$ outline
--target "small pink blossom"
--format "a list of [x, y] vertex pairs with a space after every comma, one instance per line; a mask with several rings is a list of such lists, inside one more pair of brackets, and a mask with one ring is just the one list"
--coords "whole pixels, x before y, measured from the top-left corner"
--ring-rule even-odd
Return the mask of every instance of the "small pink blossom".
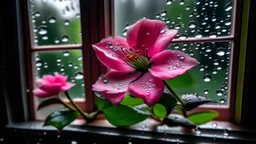
[[127, 39], [118, 36], [114, 38], [107, 38], [96, 44], [92, 45], [97, 57], [104, 65], [110, 69], [110, 71], [93, 85], [93, 90], [100, 92], [107, 99], [115, 105], [121, 102], [126, 92], [130, 93], [134, 97], [142, 98], [147, 105], [152, 106], [157, 103], [164, 91], [164, 85], [163, 80], [169, 80], [183, 74], [198, 64], [197, 60], [180, 51], [172, 50], [165, 50], [176, 35], [177, 31], [168, 29], [164, 22], [156, 20], [143, 19], [128, 28], [127, 35]]
[[67, 91], [73, 87], [75, 85], [72, 83], [67, 82], [67, 76], [64, 76], [60, 74], [56, 73], [54, 74], [56, 75], [44, 75], [43, 78], [39, 79], [36, 80], [36, 84], [38, 87], [37, 89], [33, 90], [34, 95], [35, 95], [40, 98], [45, 98], [58, 95], [59, 93]]

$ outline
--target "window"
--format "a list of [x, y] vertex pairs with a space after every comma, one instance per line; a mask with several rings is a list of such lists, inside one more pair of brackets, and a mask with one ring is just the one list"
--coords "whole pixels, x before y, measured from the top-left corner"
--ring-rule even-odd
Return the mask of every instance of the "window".
[[164, 21], [169, 28], [178, 30], [178, 34], [169, 47], [169, 49], [176, 49], [184, 52], [197, 59], [200, 63], [198, 66], [187, 72], [194, 81], [194, 84], [186, 87], [173, 87], [179, 94], [194, 93], [205, 96], [216, 101], [217, 105], [208, 105], [200, 107], [199, 109], [212, 109], [217, 110], [220, 114], [219, 120], [230, 120], [232, 111], [231, 106], [235, 97], [233, 90], [235, 84], [236, 70], [236, 58], [235, 56], [238, 50], [237, 39], [239, 30], [234, 28], [240, 23], [236, 23], [239, 17], [239, 10], [236, 9], [236, 5], [237, 1], [233, 0], [225, 0], [221, 1], [207, 0], [206, 1], [194, 0], [189, 1], [183, 0], [160, 0], [156, 1], [152, 0], [123, 0], [119, 1], [114, 1], [114, 13], [115, 35], [121, 35], [126, 36], [127, 28], [138, 20], [144, 17]]
[[[51, 1], [31, 0], [28, 4], [29, 13], [28, 18], [28, 22], [31, 26], [26, 29], [32, 32], [29, 33], [30, 40], [27, 44], [30, 48], [28, 51], [29, 55], [28, 59], [29, 65], [30, 84], [29, 89], [33, 89], [33, 82], [36, 77], [40, 77], [45, 74], [57, 72], [68, 75], [70, 81], [77, 84], [71, 92], [77, 103], [85, 110], [93, 111], [94, 105], [94, 96], [91, 90], [91, 85], [97, 80], [98, 76], [106, 71], [105, 67], [100, 64], [91, 48], [90, 44], [96, 43], [102, 38], [109, 36], [112, 28], [113, 30], [112, 34], [126, 36], [126, 32], [129, 25], [144, 17], [164, 21], [170, 29], [176, 29], [180, 32], [169, 47], [169, 49], [177, 49], [186, 53], [200, 61], [199, 65], [188, 72], [194, 82], [193, 86], [175, 89], [179, 94], [190, 93], [196, 93], [210, 98], [216, 101], [217, 105], [206, 105], [196, 109], [210, 109], [217, 110], [220, 114], [219, 120], [230, 120], [234, 110], [233, 106], [235, 95], [234, 89], [236, 82], [237, 58], [239, 39], [239, 22], [239, 12], [236, 0], [214, 1], [208, 0], [203, 2], [198, 0], [189, 1], [177, 0], [162, 0], [156, 1], [152, 0], [148, 1], [143, 0], [139, 1], [135, 0], [105, 1], [104, 3], [94, 2], [88, 2], [82, 5], [78, 0], [58, 1]], [[47, 114], [58, 107], [53, 108], [44, 109], [36, 114], [34, 118], [43, 118]], [[81, 9], [81, 14], [79, 8], [85, 6], [90, 7], [98, 5], [98, 9]], [[34, 110], [39, 100], [33, 100]], [[101, 20], [103, 23], [98, 25]], [[36, 113], [35, 109], [32, 113]], [[31, 96], [32, 100], [35, 97]]]

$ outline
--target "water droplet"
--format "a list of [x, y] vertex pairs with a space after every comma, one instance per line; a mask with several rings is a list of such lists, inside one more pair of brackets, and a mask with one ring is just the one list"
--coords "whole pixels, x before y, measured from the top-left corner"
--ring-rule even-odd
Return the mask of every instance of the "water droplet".
[[39, 60], [39, 61], [36, 62], [36, 66], [39, 67], [43, 65], [43, 62]]
[[145, 129], [147, 126], [146, 125], [142, 125], [142, 129]]
[[63, 51], [63, 56], [69, 56], [70, 55], [69, 51], [65, 51], [64, 53]]
[[56, 21], [57, 20], [53, 17], [50, 17], [49, 19], [49, 23], [55, 23]]
[[77, 142], [75, 141], [71, 141], [71, 144], [77, 144]]
[[60, 138], [60, 135], [57, 135], [57, 138]]
[[56, 61], [59, 62], [61, 62], [61, 58], [58, 57]]
[[182, 33], [179, 37], [179, 39], [182, 39], [183, 40], [187, 38], [187, 35], [183, 34]]
[[197, 33], [195, 36], [195, 38], [202, 38], [202, 34], [201, 33]]
[[211, 80], [211, 75], [207, 74], [205, 74], [205, 76], [203, 78], [205, 82], [210, 82]]
[[220, 104], [225, 104], [226, 102], [226, 100], [224, 99], [220, 99]]
[[213, 71], [212, 74], [215, 74], [213, 75], [217, 74], [217, 71]]
[[103, 81], [104, 84], [107, 84], [108, 82], [107, 78], [106, 80], [105, 78]]
[[225, 11], [230, 11], [232, 8], [232, 3], [231, 2], [229, 3], [225, 6]]
[[166, 5], [171, 5], [172, 4], [172, 0], [166, 0]]
[[83, 73], [82, 72], [79, 72], [75, 73], [75, 79], [79, 80], [82, 79], [83, 79]]
[[217, 51], [217, 55], [220, 56], [224, 56], [225, 54], [225, 49], [223, 48], [218, 48]]
[[211, 33], [209, 37], [212, 38], [216, 38], [218, 36], [214, 33]]
[[218, 65], [220, 64], [217, 62], [212, 63], [217, 66]]
[[217, 127], [217, 123], [212, 123], [212, 127], [215, 128]]
[[163, 10], [160, 15], [163, 17], [164, 16], [166, 16], [167, 12], [164, 10]]
[[48, 40], [48, 36], [42, 36], [43, 41], [44, 40]]
[[121, 82], [120, 81], [119, 86], [123, 86], [123, 83]]
[[160, 14], [158, 12], [156, 15], [156, 18], [160, 18]]
[[59, 40], [56, 40], [54, 41], [56, 44], [60, 42]]
[[231, 25], [231, 19], [226, 19], [224, 24], [227, 26]]
[[37, 12], [33, 15], [36, 17], [40, 17], [40, 12]]
[[123, 31], [122, 35], [125, 36], [127, 35], [127, 29], [123, 30]]
[[185, 60], [185, 57], [184, 56], [180, 56], [180, 60]]
[[78, 66], [76, 65], [74, 65], [74, 69], [78, 69]]
[[146, 34], [147, 36], [150, 35], [150, 32], [147, 32]]
[[228, 135], [228, 130], [224, 130], [223, 134], [224, 136], [228, 136], [229, 134]]
[[202, 71], [206, 70], [202, 67], [198, 70]]
[[180, 0], [180, 3], [178, 4], [183, 5], [185, 4], [184, 0]]
[[185, 10], [190, 10], [190, 6], [186, 6]]
[[165, 30], [163, 28], [160, 32], [161, 34], [165, 33]]
[[204, 91], [204, 94], [208, 94], [209, 92], [206, 88]]
[[69, 38], [67, 36], [63, 36], [62, 38], [62, 42], [68, 42]]
[[71, 23], [67, 20], [65, 20], [64, 23], [65, 26], [67, 26]]
[[39, 26], [38, 33], [39, 35], [43, 35], [47, 34], [47, 27], [45, 26], [41, 26], [40, 28]]
[[219, 89], [219, 90], [216, 91], [217, 96], [222, 96], [223, 95], [223, 91]]
[[68, 67], [72, 67], [74, 65], [70, 62], [68, 65]]
[[193, 29], [194, 28], [196, 27], [196, 23], [193, 21], [192, 20], [189, 24], [189, 28]]
[[200, 135], [201, 133], [200, 129], [198, 128], [196, 128], [195, 131], [196, 134]]

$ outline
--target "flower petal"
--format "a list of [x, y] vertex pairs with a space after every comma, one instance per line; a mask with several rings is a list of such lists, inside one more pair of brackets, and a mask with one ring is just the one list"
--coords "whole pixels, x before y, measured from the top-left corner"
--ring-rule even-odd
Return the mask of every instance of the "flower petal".
[[142, 98], [144, 101], [148, 106], [152, 106], [157, 103], [162, 95], [164, 90], [164, 86], [163, 82], [159, 78], [155, 77], [148, 72], [142, 76], [142, 77], [135, 81], [129, 84], [128, 92], [133, 96], [140, 98]]
[[53, 84], [49, 84], [43, 85], [39, 88], [41, 89], [49, 94], [50, 96], [59, 94], [59, 93], [63, 91], [61, 91], [62, 85], [61, 83], [55, 83]]
[[164, 80], [168, 80], [176, 77], [183, 74], [198, 64], [200, 63], [195, 59], [182, 52], [174, 50], [166, 50], [164, 51], [159, 53], [153, 56], [150, 61], [151, 65], [149, 72], [154, 76]]
[[45, 98], [49, 97], [49, 94], [46, 92], [40, 89], [37, 89], [33, 90], [34, 95], [35, 95], [40, 98]]
[[67, 91], [72, 88], [75, 84], [67, 82], [64, 86], [61, 87], [61, 90], [62, 92]]
[[94, 50], [95, 50], [97, 58], [106, 66], [111, 69], [118, 70], [116, 71], [130, 72], [134, 70], [124, 62], [125, 56], [126, 55], [122, 52], [121, 48], [126, 48], [127, 50], [128, 46], [126, 40], [123, 38], [118, 36], [118, 37], [113, 38], [109, 38], [105, 39], [98, 43], [94, 45], [92, 45]]
[[105, 92], [100, 93], [102, 94], [102, 96], [112, 103], [114, 105], [116, 105], [120, 103], [123, 99], [125, 95], [125, 92], [117, 93], [113, 94], [109, 94]]
[[42, 79], [46, 82], [49, 83], [54, 83], [55, 81], [55, 77], [51, 75], [44, 75]]
[[56, 72], [54, 73], [55, 75], [55, 82], [58, 83], [63, 83], [61, 84], [65, 85], [67, 81], [67, 76], [62, 75]]
[[131, 81], [135, 80], [140, 74], [141, 73], [129, 74], [121, 72], [114, 71], [110, 71], [95, 83], [92, 87], [93, 87], [93, 91], [103, 92], [107, 92], [109, 94], [119, 93], [127, 91], [128, 85]]
[[[168, 30], [164, 22], [157, 20], [149, 20], [144, 18], [128, 28], [127, 35], [127, 41], [130, 47], [135, 46], [135, 48], [139, 50], [142, 55], [145, 55], [145, 49], [148, 48], [148, 56], [151, 57], [155, 54], [167, 48], [172, 39], [174, 38], [178, 31], [174, 30]], [[142, 48], [144, 44], [145, 48]]]

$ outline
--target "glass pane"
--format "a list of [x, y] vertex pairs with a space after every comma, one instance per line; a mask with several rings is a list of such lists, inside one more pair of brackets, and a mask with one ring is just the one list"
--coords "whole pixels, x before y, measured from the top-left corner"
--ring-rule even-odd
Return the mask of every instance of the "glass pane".
[[230, 55], [232, 44], [231, 42], [207, 42], [205, 43], [190, 43], [174, 44], [170, 46], [170, 49], [183, 51], [184, 52], [197, 59], [200, 63], [200, 64], [186, 73], [191, 76], [193, 81], [194, 81], [193, 85], [187, 86], [184, 88], [174, 88], [176, 92], [180, 94], [189, 93], [197, 93], [200, 95], [205, 96], [211, 99], [217, 101], [221, 105], [227, 104], [228, 96], [228, 86]]
[[186, 39], [188, 37], [196, 37], [194, 38], [208, 37], [215, 38], [219, 36], [226, 36], [231, 34], [232, 26], [232, 22], [233, 16], [232, 11], [233, 5], [232, 0], [204, 0], [206, 1], [198, 0], [135, 0], [119, 0], [115, 2], [115, 35], [126, 35], [125, 29], [128, 25], [132, 24], [140, 19], [144, 17], [151, 19], [156, 19], [164, 21], [170, 29], [175, 29], [180, 30], [176, 38], [182, 39]]
[[83, 67], [82, 60], [81, 54], [82, 55], [80, 50], [71, 50], [69, 51], [60, 51], [42, 52], [38, 52], [34, 55], [36, 55], [36, 78], [41, 77], [46, 74], [54, 74], [54, 72], [57, 72], [61, 74], [69, 76], [68, 77], [68, 81], [74, 83], [75, 85], [69, 92], [73, 99], [74, 98], [83, 98], [85, 97], [84, 90]]
[[79, 0], [42, 0], [30, 0], [31, 16], [32, 24], [33, 28], [34, 44], [39, 46], [48, 45], [56, 45], [77, 44], [81, 44], [81, 36], [80, 13], [80, 9]]

